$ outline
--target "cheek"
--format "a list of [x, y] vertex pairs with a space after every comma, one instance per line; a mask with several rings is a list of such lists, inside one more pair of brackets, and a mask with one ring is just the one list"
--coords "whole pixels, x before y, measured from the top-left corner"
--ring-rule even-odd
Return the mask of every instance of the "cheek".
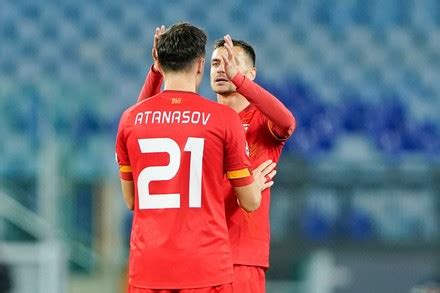
[[215, 74], [215, 68], [213, 67], [211, 67], [210, 71], [210, 75], [212, 78]]
[[239, 68], [240, 73], [245, 74], [246, 71], [247, 73], [248, 68], [246, 66], [240, 65]]

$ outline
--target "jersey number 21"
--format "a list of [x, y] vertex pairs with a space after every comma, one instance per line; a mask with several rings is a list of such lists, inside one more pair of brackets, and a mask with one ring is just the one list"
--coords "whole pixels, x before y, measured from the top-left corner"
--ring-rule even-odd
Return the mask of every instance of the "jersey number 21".
[[[170, 158], [168, 166], [151, 166], [144, 169], [140, 172], [137, 182], [139, 209], [155, 209], [180, 208], [180, 193], [158, 194], [150, 195], [149, 188], [150, 181], [162, 181], [172, 179], [177, 173], [180, 167], [181, 153], [179, 146], [173, 139], [167, 138], [149, 138], [147, 139], [138, 139], [139, 146], [142, 153], [153, 153], [164, 152], [168, 153]], [[204, 139], [200, 138], [188, 137], [184, 150], [191, 153], [190, 165], [189, 190], [189, 207], [194, 208], [201, 208], [201, 191], [202, 167], [204, 144]]]

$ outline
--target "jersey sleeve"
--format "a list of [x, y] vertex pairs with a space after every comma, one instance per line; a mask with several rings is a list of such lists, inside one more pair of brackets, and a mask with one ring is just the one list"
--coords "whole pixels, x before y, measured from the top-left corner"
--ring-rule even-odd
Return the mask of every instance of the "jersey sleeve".
[[140, 102], [153, 96], [159, 93], [162, 83], [163, 78], [160, 72], [154, 70], [153, 66], [151, 66], [146, 78], [144, 84], [138, 97], [137, 103], [138, 102]]
[[117, 163], [119, 167], [120, 178], [129, 181], [133, 181], [132, 170], [130, 163], [128, 152], [126, 141], [126, 125], [128, 114], [127, 110], [121, 117], [118, 129], [116, 140], [116, 147], [115, 145], [116, 150], [115, 154]]
[[256, 106], [268, 119], [268, 128], [273, 137], [278, 140], [287, 140], [295, 130], [296, 126], [296, 120], [294, 116], [284, 104], [261, 86], [249, 79], [244, 75], [238, 72], [231, 81], [237, 86], [237, 91], [245, 97], [250, 102]]
[[251, 163], [249, 157], [246, 153], [246, 142], [245, 133], [241, 122], [237, 114], [233, 110], [227, 109], [227, 110], [224, 116], [226, 121], [225, 142], [225, 169], [226, 175], [232, 186], [237, 187], [248, 185], [254, 181], [251, 170]]

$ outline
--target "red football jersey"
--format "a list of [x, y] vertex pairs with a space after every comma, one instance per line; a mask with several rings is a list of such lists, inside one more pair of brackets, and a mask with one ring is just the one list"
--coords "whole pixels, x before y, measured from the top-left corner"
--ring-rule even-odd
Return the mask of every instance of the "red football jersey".
[[134, 216], [130, 244], [129, 271], [129, 283], [133, 287], [179, 289], [213, 286], [232, 282], [232, 259], [225, 214], [224, 173], [233, 185], [240, 186], [250, 184], [253, 179], [249, 171], [250, 162], [245, 150], [246, 146], [245, 136], [238, 115], [231, 109], [204, 98], [194, 93], [179, 91], [166, 91], [137, 104], [126, 110], [122, 116], [117, 136], [116, 147], [117, 158], [121, 173], [121, 178], [134, 181], [135, 188]]
[[[262, 191], [262, 199], [259, 209], [251, 213], [247, 213], [238, 206], [232, 187], [225, 179], [224, 192], [229, 196], [226, 204], [228, 225], [233, 255], [234, 264], [252, 265], [265, 267], [269, 267], [270, 231], [269, 219], [270, 199], [270, 188]], [[239, 113], [245, 132], [253, 168], [257, 167], [263, 162], [270, 159], [278, 163], [285, 141], [290, 137], [284, 133], [280, 134], [279, 126], [272, 123], [255, 105], [253, 103]], [[240, 73], [235, 76], [232, 80], [241, 94], [249, 99], [260, 101], [260, 107], [273, 110], [270, 117], [286, 122], [295, 128], [295, 119], [288, 110], [274, 96], [245, 77]], [[147, 99], [156, 91], [160, 89], [162, 78], [160, 74], [150, 69], [138, 99], [140, 101]], [[270, 100], [270, 104], [262, 103], [262, 97], [266, 102]]]
[[[224, 192], [229, 195], [226, 204], [226, 215], [228, 223], [229, 233], [233, 255], [233, 260], [234, 264], [239, 264], [266, 267], [269, 267], [270, 228], [269, 221], [270, 197], [270, 189], [265, 189], [262, 193], [262, 198], [260, 206], [256, 211], [249, 213], [241, 209], [234, 200], [235, 195], [231, 186], [226, 181], [224, 184]], [[270, 159], [275, 162], [279, 160], [285, 140], [281, 140], [276, 138], [271, 129], [271, 122], [252, 104], [239, 113], [246, 135], [252, 167], [255, 168], [265, 161]]]

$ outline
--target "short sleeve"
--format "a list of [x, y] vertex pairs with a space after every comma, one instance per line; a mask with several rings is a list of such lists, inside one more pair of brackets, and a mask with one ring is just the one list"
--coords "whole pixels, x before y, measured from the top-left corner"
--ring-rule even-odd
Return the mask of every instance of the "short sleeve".
[[115, 154], [117, 163], [119, 167], [120, 178], [129, 181], [133, 181], [132, 171], [129, 158], [127, 146], [126, 141], [126, 128], [128, 113], [126, 110], [121, 117], [119, 124], [116, 140], [116, 147], [115, 145], [116, 150]]
[[244, 186], [252, 183], [254, 181], [251, 170], [251, 163], [248, 155], [246, 152], [246, 141], [244, 129], [237, 113], [228, 109], [224, 115], [226, 123], [225, 136], [225, 169], [227, 177], [233, 186]]

